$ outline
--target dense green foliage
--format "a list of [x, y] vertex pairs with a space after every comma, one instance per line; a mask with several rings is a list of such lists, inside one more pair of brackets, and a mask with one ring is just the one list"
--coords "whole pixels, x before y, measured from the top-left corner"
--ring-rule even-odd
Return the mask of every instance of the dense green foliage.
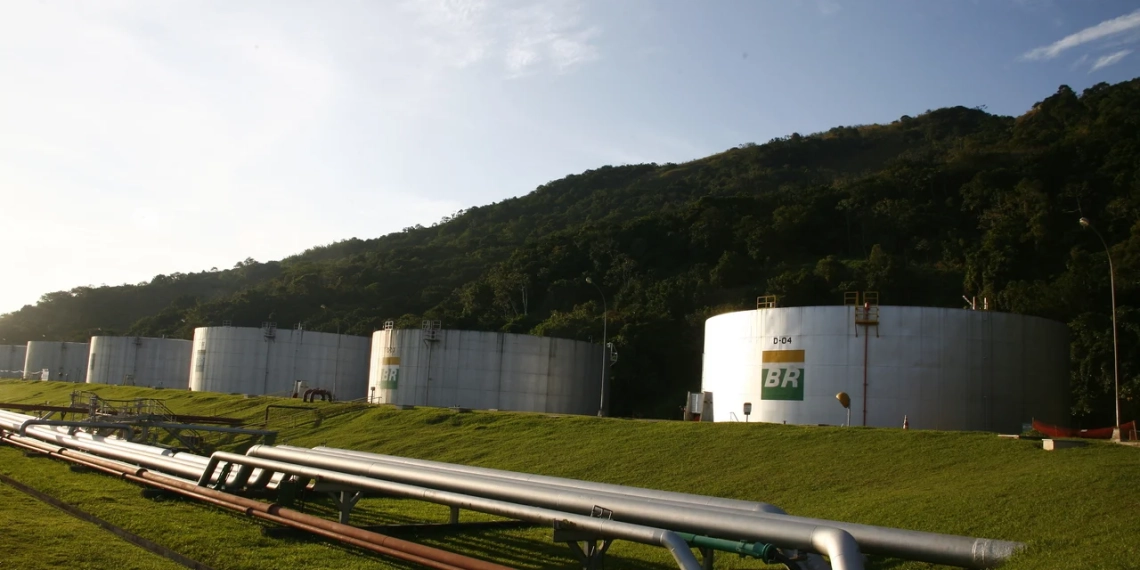
[[847, 290], [878, 290], [884, 304], [957, 307], [963, 295], [987, 299], [995, 309], [1038, 315], [1070, 323], [1074, 413], [1080, 421], [1101, 426], [1111, 424], [1112, 356], [1108, 259], [1096, 234], [1078, 227], [1077, 218], [1089, 216], [1110, 247], [1115, 264], [1125, 416], [1132, 416], [1140, 377], [1140, 79], [1115, 85], [1100, 84], [1079, 95], [1065, 86], [1017, 119], [991, 115], [980, 109], [946, 108], [882, 125], [839, 127], [809, 137], [796, 134], [760, 145], [748, 144], [691, 163], [604, 167], [543, 185], [529, 195], [459, 212], [430, 227], [414, 227], [372, 240], [349, 239], [270, 264], [244, 263], [230, 271], [160, 277], [139, 286], [85, 288], [45, 295], [37, 305], [0, 317], [0, 336], [8, 342], [42, 338], [81, 339], [94, 331], [190, 337], [194, 326], [304, 323], [310, 329], [368, 334], [388, 319], [416, 327], [424, 317], [442, 320], [445, 327], [513, 331], [583, 339], [600, 337], [602, 308], [598, 290], [584, 281], [590, 275], [606, 297], [610, 332], [623, 358], [613, 370], [615, 414], [672, 417], [686, 389], [699, 387], [703, 320], [714, 313], [753, 307], [757, 295], [778, 294], [781, 305], [838, 304]]
[[[986, 433], [732, 423], [657, 422], [538, 414], [481, 412], [457, 413], [444, 409], [319, 403], [320, 422], [290, 421], [285, 409], [270, 417], [270, 429], [281, 429], [277, 442], [306, 447], [322, 445], [557, 476], [773, 503], [799, 516], [1024, 542], [1029, 548], [1002, 569], [1135, 568], [1140, 546], [1128, 521], [1140, 506], [1140, 489], [1133, 481], [1138, 449], [1096, 441], [1086, 448], [1046, 453], [1037, 441], [999, 438]], [[288, 568], [384, 568], [386, 564], [322, 542], [290, 541], [259, 536], [256, 522], [193, 502], [153, 502], [139, 497], [135, 486], [101, 474], [71, 474], [59, 463], [25, 457], [0, 444], [0, 471], [216, 568], [252, 570]], [[569, 549], [552, 541], [550, 528], [446, 533], [416, 540], [520, 568], [576, 569]], [[266, 405], [284, 400], [183, 391], [92, 385], [105, 398], [159, 397], [176, 413], [225, 415], [260, 422]], [[447, 508], [411, 500], [367, 498], [351, 514], [356, 525], [447, 521]], [[607, 555], [606, 568], [668, 570], [676, 567], [665, 549], [617, 541]], [[74, 383], [0, 381], [0, 402], [66, 402]], [[59, 557], [77, 555], [42, 539], [19, 543], [5, 542], [5, 559], [34, 560], [43, 544]], [[948, 567], [869, 556], [869, 570], [931, 570]], [[305, 512], [336, 518], [329, 498], [312, 493], [305, 501]], [[716, 569], [758, 569], [764, 565], [730, 555], [717, 555]], [[0, 504], [0, 522], [12, 516], [12, 505]], [[481, 515], [464, 510], [462, 521], [479, 520]], [[19, 568], [58, 568], [34, 563]], [[43, 526], [41, 537], [54, 531]]]

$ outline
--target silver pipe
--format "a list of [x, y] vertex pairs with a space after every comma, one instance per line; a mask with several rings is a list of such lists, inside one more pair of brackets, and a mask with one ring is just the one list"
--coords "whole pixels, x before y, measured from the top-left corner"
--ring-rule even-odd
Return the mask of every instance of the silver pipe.
[[184, 459], [160, 455], [155, 453], [146, 453], [121, 445], [113, 440], [108, 440], [101, 438], [81, 439], [56, 432], [33, 427], [27, 430], [27, 435], [42, 441], [97, 454], [113, 452], [121, 456], [138, 457], [149, 465], [165, 465], [176, 466], [188, 470], [199, 471], [201, 467]]
[[166, 473], [181, 479], [196, 479], [198, 474], [196, 469], [180, 464], [168, 462], [151, 457], [142, 457], [138, 454], [105, 446], [93, 445], [88, 448], [67, 445], [61, 442], [41, 439], [33, 436], [20, 436], [13, 433], [8, 436], [18, 441], [35, 441], [43, 445], [49, 445], [64, 450], [70, 450], [130, 463], [143, 467]]
[[0, 417], [0, 426], [14, 433], [24, 432], [19, 436], [67, 448], [75, 449], [96, 455], [134, 463], [138, 465], [184, 478], [197, 479], [201, 467], [192, 464], [181, 459], [161, 455], [155, 447], [145, 453], [136, 448], [149, 446], [84, 434], [86, 438], [82, 438], [46, 427], [39, 427], [28, 422], [35, 419], [21, 421], [7, 417]]
[[[470, 468], [470, 472], [462, 469], [449, 469], [455, 467], [462, 468], [466, 466], [429, 461], [412, 460], [408, 462], [372, 460], [367, 461], [391, 466], [395, 468], [434, 472], [451, 472], [459, 476], [470, 476], [522, 484], [539, 485], [572, 493], [588, 493], [595, 504], [612, 504], [617, 501], [633, 498], [651, 502], [658, 506], [671, 506], [681, 510], [699, 507], [709, 510], [719, 510], [718, 506], [709, 506], [713, 497], [661, 491], [657, 493], [650, 489], [581, 481], [581, 488], [561, 482], [573, 483], [577, 480], [552, 477], [532, 476], [528, 474], [479, 468]], [[724, 499], [724, 501], [745, 506], [734, 510], [730, 507], [723, 507], [734, 512], [747, 513], [766, 512], [780, 514], [786, 514], [781, 508], [769, 504]], [[346, 458], [352, 460], [366, 460], [354, 455], [334, 453], [323, 447], [320, 451], [290, 446], [274, 446], [279, 449], [291, 450], [303, 453], [315, 453], [330, 457]], [[546, 484], [538, 482], [547, 479], [559, 482]], [[496, 477], [498, 473], [510, 474], [515, 476]], [[630, 489], [632, 493], [621, 493], [621, 489]], [[353, 471], [366, 476], [367, 472]], [[374, 454], [361, 454], [370, 456]]]
[[787, 515], [782, 509], [767, 503], [712, 498], [699, 495], [661, 491], [498, 470], [325, 447], [311, 449], [278, 446], [283, 448], [338, 457], [354, 458], [370, 462], [497, 477], [501, 479], [527, 483], [537, 483], [589, 491], [615, 493], [662, 502], [687, 503], [696, 507], [723, 509], [745, 512], [760, 517], [766, 515], [782, 515], [783, 520], [839, 528], [854, 536], [861, 549], [868, 553], [889, 555], [914, 560], [968, 567], [985, 568], [996, 567], [1024, 547], [1023, 543], [915, 531]]
[[826, 527], [817, 527], [810, 537], [816, 552], [827, 554], [830, 560], [832, 569], [853, 568], [862, 568], [863, 557], [855, 540], [848, 532], [836, 528]]
[[[614, 519], [637, 524], [724, 538], [765, 542], [784, 547], [820, 552], [846, 562], [844, 566], [834, 565], [835, 570], [863, 570], [861, 556], [851, 557], [850, 552], [859, 552], [859, 546], [847, 532], [835, 530], [848, 538], [842, 544], [843, 550], [834, 553], [819, 549], [820, 544], [813, 537], [821, 525], [789, 521], [786, 517], [768, 519], [736, 511], [719, 511], [690, 506], [679, 506], [645, 499], [542, 486], [529, 483], [498, 480], [480, 476], [441, 472], [403, 466], [395, 466], [263, 446], [253, 446], [247, 455], [318, 467], [327, 473], [356, 473], [371, 481], [383, 480], [567, 512], [588, 515], [598, 507], [611, 511]], [[830, 542], [824, 545], [833, 548], [840, 543]]]
[[768, 503], [747, 501], [702, 495], [658, 490], [548, 476], [530, 474], [510, 471], [377, 454], [326, 447], [316, 447], [311, 450], [288, 446], [277, 446], [282, 448], [303, 450], [318, 453], [359, 458], [368, 460], [429, 468], [553, 486], [558, 486], [583, 490], [613, 493], [629, 496], [716, 508], [736, 510], [747, 512], [766, 512], [778, 514], [786, 514], [782, 509]]
[[[99, 456], [82, 450], [75, 450], [68, 448], [59, 446], [55, 446], [41, 440], [36, 439], [32, 437], [20, 436], [13, 433], [10, 433], [4, 438], [19, 443], [23, 443], [37, 449], [45, 449], [53, 451], [72, 451], [71, 457], [75, 457], [78, 455], [89, 455], [112, 461], [126, 467], [139, 468], [139, 466], [131, 463]], [[179, 481], [192, 484], [194, 482], [178, 476], [169, 474], [163, 474], [167, 477]]]
[[210, 457], [210, 458], [207, 464], [199, 475], [198, 479], [195, 483], [199, 486], [206, 486], [210, 483], [216, 468], [220, 461], [216, 453]]
[[61, 435], [81, 440], [100, 442], [116, 446], [120, 448], [133, 450], [137, 452], [172, 458], [190, 464], [196, 464], [204, 465], [208, 458], [187, 452], [183, 452], [170, 448], [154, 446], [133, 442], [117, 438], [101, 436], [82, 431], [78, 431], [73, 434], [69, 434], [67, 429], [59, 427], [48, 427], [46, 429]]
[[30, 434], [32, 438], [64, 447], [76, 449], [109, 458], [132, 463], [144, 467], [190, 479], [196, 479], [201, 471], [200, 467], [187, 464], [175, 459], [140, 453], [118, 448], [110, 445], [66, 439], [64, 436], [34, 437], [41, 434]]
[[[263, 469], [337, 483], [398, 496], [516, 519], [553, 525], [565, 522], [578, 529], [593, 532], [602, 536], [661, 546], [668, 549], [682, 570], [700, 570], [701, 566], [685, 541], [672, 531], [600, 518], [573, 514], [538, 507], [455, 493], [376, 479], [306, 466], [217, 451], [211, 458], [232, 463], [245, 463]], [[861, 565], [853, 568], [861, 570]]]
[[[71, 424], [59, 422], [45, 422], [31, 416], [0, 411], [0, 427], [18, 432], [23, 436], [95, 454], [132, 462], [156, 470], [198, 480], [200, 471], [208, 464], [209, 458], [184, 452], [81, 432], [70, 434], [64, 427]], [[251, 489], [263, 488], [269, 483], [273, 473], [263, 473], [259, 470], [244, 474], [240, 469], [228, 477], [225, 486], [230, 489], [245, 486]]]
[[17, 431], [19, 435], [26, 436], [26, 432], [29, 427], [38, 425], [49, 426], [80, 427], [87, 427], [101, 429], [113, 429], [127, 432], [129, 434], [131, 427], [126, 425], [106, 422], [93, 422], [81, 421], [59, 420], [45, 420], [33, 418], [21, 423]]

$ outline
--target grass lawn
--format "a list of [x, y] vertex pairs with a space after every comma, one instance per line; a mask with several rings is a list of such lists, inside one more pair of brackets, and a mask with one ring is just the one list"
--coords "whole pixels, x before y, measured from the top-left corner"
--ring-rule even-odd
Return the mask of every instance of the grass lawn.
[[[1045, 453], [1037, 441], [998, 439], [995, 434], [750, 424], [703, 424], [488, 412], [457, 413], [439, 409], [398, 410], [388, 406], [316, 403], [317, 411], [271, 410], [270, 428], [281, 430], [277, 442], [303, 446], [324, 445], [529, 472], [775, 503], [795, 515], [1025, 542], [1030, 548], [1004, 567], [1009, 569], [1138, 568], [1140, 542], [1131, 521], [1140, 508], [1140, 450], [1096, 441], [1086, 448]], [[136, 486], [97, 474], [76, 474], [54, 461], [26, 458], [16, 450], [0, 447], [0, 471], [123, 527], [218, 568], [389, 568], [393, 563], [318, 540], [290, 540], [262, 537], [259, 522], [193, 503], [142, 499]], [[94, 389], [106, 398], [162, 397], [175, 412], [228, 415], [261, 422], [268, 404], [295, 404], [299, 401], [167, 390], [44, 382], [0, 381], [0, 401], [66, 404], [73, 389]], [[524, 568], [575, 568], [566, 548], [551, 543], [549, 529], [491, 531], [425, 538], [422, 542]], [[356, 524], [446, 520], [447, 508], [408, 501], [366, 498], [352, 515]], [[674, 568], [665, 550], [617, 541], [606, 562], [609, 568]], [[900, 570], [928, 568], [932, 565], [871, 557], [868, 568]], [[117, 566], [132, 567], [132, 556], [162, 564], [163, 560], [136, 549], [113, 555]], [[75, 556], [71, 567], [82, 567], [83, 556], [63, 541], [51, 541], [53, 556]], [[0, 522], [18, 516], [36, 504], [0, 502]], [[716, 568], [763, 568], [759, 563], [721, 554]], [[306, 505], [307, 512], [332, 513], [331, 503], [315, 498]], [[20, 541], [14, 549], [28, 560], [43, 547]], [[241, 449], [242, 440], [230, 440], [223, 447]], [[487, 518], [475, 513], [464, 513], [463, 520]], [[45, 542], [52, 526], [42, 525]]]
[[[18, 570], [28, 568], [65, 568], [88, 569], [116, 568], [123, 570], [172, 570], [181, 566], [132, 545], [93, 524], [74, 518], [0, 482], [0, 526], [5, 553], [0, 558], [0, 570]], [[19, 454], [0, 449], [0, 461], [6, 464], [10, 461], [18, 461]]]

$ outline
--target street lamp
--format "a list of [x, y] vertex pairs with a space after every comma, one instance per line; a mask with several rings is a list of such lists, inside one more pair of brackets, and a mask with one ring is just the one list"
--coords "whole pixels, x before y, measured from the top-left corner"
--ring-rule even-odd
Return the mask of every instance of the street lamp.
[[604, 416], [604, 409], [606, 390], [606, 336], [608, 307], [606, 302], [604, 293], [598, 285], [594, 283], [590, 277], [586, 277], [586, 282], [592, 285], [598, 290], [603, 302], [603, 330], [602, 349], [601, 392], [600, 396], [598, 414], [596, 414], [600, 417]]
[[1119, 440], [1121, 436], [1120, 430], [1121, 426], [1120, 417], [1119, 383], [1119, 366], [1117, 342], [1117, 333], [1115, 297], [1114, 271], [1111, 254], [1107, 244], [1103, 237], [1088, 218], [1081, 217], [1079, 221], [1081, 226], [1092, 230], [1100, 240], [1105, 249], [1108, 260], [1110, 272], [1110, 287], [1112, 314], [1113, 342], [1114, 374], [1115, 427], [1113, 436], [1114, 440]]

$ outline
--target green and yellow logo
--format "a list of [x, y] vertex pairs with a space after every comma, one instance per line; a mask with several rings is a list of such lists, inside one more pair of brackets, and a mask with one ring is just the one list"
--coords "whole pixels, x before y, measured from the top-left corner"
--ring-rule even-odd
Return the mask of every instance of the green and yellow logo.
[[793, 400], [802, 401], [804, 397], [804, 350], [784, 350], [780, 351], [762, 351], [762, 373], [761, 400]]
[[398, 388], [400, 361], [400, 357], [383, 357], [381, 362], [382, 366], [380, 373], [380, 390], [394, 390]]

